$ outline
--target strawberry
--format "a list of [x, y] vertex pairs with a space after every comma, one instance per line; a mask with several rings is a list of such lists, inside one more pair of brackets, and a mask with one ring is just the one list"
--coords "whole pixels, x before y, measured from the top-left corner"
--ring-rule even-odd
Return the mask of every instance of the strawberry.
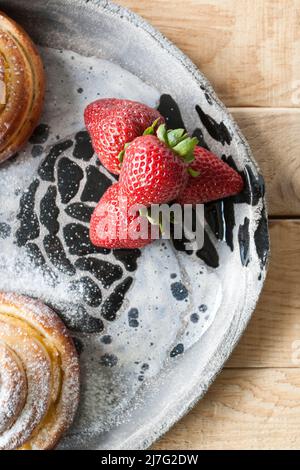
[[199, 204], [235, 195], [242, 191], [244, 184], [242, 177], [237, 172], [211, 152], [201, 147], [197, 146], [194, 151], [194, 155], [195, 159], [189, 167], [190, 177], [187, 185], [180, 194], [176, 201], [181, 204]]
[[148, 206], [152, 204], [161, 204], [169, 202], [177, 198], [184, 188], [188, 181], [187, 164], [194, 159], [193, 154], [195, 146], [198, 142], [196, 138], [191, 138], [185, 133], [184, 129], [179, 129], [167, 131], [165, 124], [158, 126], [157, 135], [154, 135], [154, 129], [150, 128], [145, 131], [146, 135], [137, 138], [126, 147], [119, 180], [123, 193], [133, 201]]
[[103, 165], [111, 172], [115, 174], [120, 174], [120, 163], [118, 159], [119, 154], [124, 148], [125, 144], [130, 142], [140, 135], [156, 120], [156, 124], [165, 122], [163, 118], [157, 110], [151, 108], [144, 104], [128, 100], [114, 99], [100, 99], [87, 106], [84, 114], [85, 122], [87, 129], [90, 134], [93, 146], [95, 151]]
[[[151, 242], [150, 225], [146, 218], [141, 217], [138, 210], [131, 212], [132, 208], [131, 204], [126, 205], [127, 201], [121, 193], [119, 183], [115, 183], [108, 188], [95, 209], [91, 219], [90, 228], [90, 240], [95, 245], [101, 247], [117, 249], [124, 248], [139, 248], [143, 247]], [[146, 238], [142, 238], [141, 233], [136, 240], [131, 235], [134, 230], [138, 232], [142, 230]]]

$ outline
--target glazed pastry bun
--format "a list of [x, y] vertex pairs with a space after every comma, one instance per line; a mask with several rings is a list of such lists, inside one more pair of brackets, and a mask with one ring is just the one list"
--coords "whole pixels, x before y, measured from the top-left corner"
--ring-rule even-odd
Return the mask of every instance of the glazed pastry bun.
[[45, 89], [45, 80], [43, 66], [42, 62], [35, 46], [27, 34], [18, 24], [0, 11], [0, 163], [15, 154], [28, 140], [37, 124], [41, 114]]
[[0, 450], [7, 450], [17, 449], [22, 450], [46, 450], [54, 448], [62, 435], [72, 423], [79, 402], [79, 366], [78, 357], [72, 340], [69, 336], [64, 325], [55, 312], [40, 302], [20, 295], [4, 293], [0, 293]]

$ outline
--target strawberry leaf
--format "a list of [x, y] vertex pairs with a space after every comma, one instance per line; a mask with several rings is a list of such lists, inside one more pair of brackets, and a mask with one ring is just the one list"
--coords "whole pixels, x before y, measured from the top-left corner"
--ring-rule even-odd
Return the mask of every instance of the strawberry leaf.
[[194, 161], [192, 160], [191, 159], [191, 154], [194, 160], [193, 154], [195, 147], [198, 143], [198, 139], [195, 137], [193, 138], [187, 137], [176, 145], [173, 149], [174, 151], [184, 158], [185, 161]]
[[168, 135], [168, 134], [165, 123], [164, 125], [163, 123], [162, 125], [160, 125], [157, 131], [157, 136], [160, 141], [164, 143], [168, 146], [169, 146]]
[[177, 145], [182, 139], [184, 137], [185, 131], [184, 129], [178, 128], [180, 129], [172, 130], [168, 131], [168, 141], [171, 147], [173, 147]]

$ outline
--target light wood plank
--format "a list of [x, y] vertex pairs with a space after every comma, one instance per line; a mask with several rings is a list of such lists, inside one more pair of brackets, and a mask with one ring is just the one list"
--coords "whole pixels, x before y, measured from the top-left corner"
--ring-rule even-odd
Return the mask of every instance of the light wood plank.
[[[300, 33], [300, 0], [187, 0], [183, 2], [179, 0], [118, 0], [119, 3], [132, 9], [146, 18], [191, 57], [201, 70], [210, 80], [221, 99], [227, 104], [249, 142], [266, 180], [269, 213], [274, 216], [300, 216], [300, 109]], [[270, 224], [272, 257], [269, 272], [263, 293], [253, 317], [241, 341], [224, 369], [203, 400], [161, 440], [155, 445], [154, 449], [297, 449], [300, 445], [300, 292], [299, 288], [300, 268], [300, 220], [272, 220]], [[265, 109], [272, 107], [283, 109]]]
[[298, 449], [300, 444], [300, 306], [299, 276], [300, 272], [300, 221], [272, 220], [270, 224], [272, 255], [267, 281], [260, 301], [252, 319], [236, 350], [224, 369], [203, 400], [161, 440], [153, 448], [157, 450], [169, 449]]
[[205, 396], [196, 407], [153, 447], [155, 450], [198, 449], [299, 449], [300, 445], [300, 376], [299, 369], [227, 369], [222, 372]]
[[270, 215], [281, 215], [300, 216], [300, 109], [234, 108], [230, 110], [248, 141], [255, 157], [260, 166], [266, 181], [267, 187], [267, 196]]
[[300, 291], [299, 287], [300, 271], [300, 221], [274, 220], [270, 222], [271, 246], [271, 260], [267, 278], [262, 295], [255, 312], [245, 333], [227, 365], [229, 367], [300, 367]]
[[210, 80], [220, 97], [228, 106], [253, 106], [300, 107], [300, 36], [299, 32], [300, 0], [242, 0], [186, 0], [117, 0], [122, 5], [128, 7], [148, 20], [187, 54]]

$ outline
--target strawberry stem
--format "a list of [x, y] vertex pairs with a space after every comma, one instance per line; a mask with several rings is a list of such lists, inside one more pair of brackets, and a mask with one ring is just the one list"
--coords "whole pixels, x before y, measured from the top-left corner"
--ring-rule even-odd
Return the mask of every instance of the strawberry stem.
[[125, 154], [125, 150], [123, 150], [119, 153], [118, 158], [119, 162], [122, 163], [123, 163], [124, 156]]
[[118, 158], [118, 159], [120, 162], [121, 165], [123, 163], [123, 159], [124, 159], [125, 152], [127, 148], [130, 144], [131, 143], [126, 143], [124, 146], [123, 150], [119, 153]]
[[194, 170], [193, 168], [189, 167], [187, 168], [187, 172], [188, 172], [190, 176], [194, 177], [198, 177], [200, 175], [200, 171]]
[[143, 134], [144, 136], [147, 135], [154, 135], [155, 133], [155, 129], [157, 125], [160, 120], [160, 118], [159, 118], [155, 120], [152, 125], [145, 130]]

